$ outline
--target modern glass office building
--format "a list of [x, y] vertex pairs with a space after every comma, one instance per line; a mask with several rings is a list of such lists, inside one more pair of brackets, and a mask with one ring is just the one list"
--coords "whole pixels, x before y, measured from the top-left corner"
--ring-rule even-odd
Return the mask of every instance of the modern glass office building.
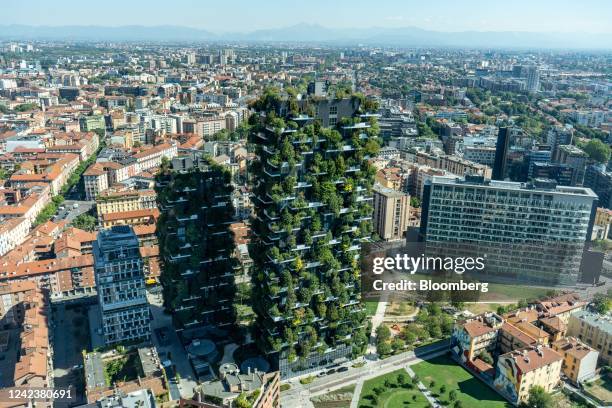
[[522, 183], [487, 180], [479, 176], [467, 176], [463, 178], [437, 176], [425, 187], [421, 226], [421, 236], [425, 241], [428, 249], [455, 256], [475, 253], [486, 256], [486, 267], [483, 275], [501, 280], [539, 284], [562, 285], [575, 284], [580, 278], [580, 266], [585, 243], [590, 237], [598, 197], [589, 188], [558, 186], [550, 180], [537, 180], [532, 183]]
[[95, 274], [101, 316], [104, 341], [106, 345], [143, 340], [147, 340], [151, 335], [149, 305], [146, 296], [143, 261], [139, 251], [139, 243], [132, 227], [123, 225], [100, 231], [93, 247]]

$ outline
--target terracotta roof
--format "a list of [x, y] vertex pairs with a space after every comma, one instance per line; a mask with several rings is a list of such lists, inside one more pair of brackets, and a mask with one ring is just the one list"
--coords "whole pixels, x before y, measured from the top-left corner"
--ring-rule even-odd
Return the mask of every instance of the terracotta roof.
[[105, 175], [106, 173], [103, 167], [100, 163], [95, 163], [88, 167], [87, 170], [82, 174], [85, 176], [98, 176]]
[[547, 346], [538, 346], [510, 352], [499, 357], [507, 358], [514, 362], [520, 371], [522, 373], [526, 373], [562, 360], [562, 356], [549, 347]]
[[535, 345], [537, 342], [535, 338], [524, 332], [518, 328], [507, 322], [503, 322], [501, 329], [520, 341], [524, 344], [529, 345]]
[[551, 316], [559, 314], [564, 313], [571, 310], [583, 308], [586, 304], [586, 302], [580, 300], [579, 294], [573, 293], [568, 293], [561, 295], [543, 300], [538, 301], [537, 304], [542, 310]]
[[79, 268], [93, 265], [93, 256], [90, 254], [78, 256], [35, 261], [22, 263], [18, 265], [0, 265], [0, 280], [5, 279], [9, 279], [19, 277], [31, 276], [54, 273], [63, 270], [69, 270], [72, 268]]
[[568, 337], [559, 340], [553, 344], [553, 348], [559, 353], [568, 354], [580, 360], [586, 356], [590, 353], [595, 351], [594, 349], [582, 342], [576, 338], [572, 337]]
[[462, 326], [472, 339], [473, 338], [478, 337], [488, 333], [497, 331], [496, 328], [490, 326], [478, 319], [474, 319], [467, 322]]
[[553, 316], [555, 317], [547, 317], [540, 319], [540, 322], [544, 325], [556, 331], [560, 332], [564, 332], [567, 326], [566, 325], [558, 316]]
[[134, 231], [137, 236], [148, 235], [155, 234], [156, 230], [156, 224], [144, 224], [142, 225], [134, 225], [133, 228]]
[[158, 145], [146, 150], [140, 152], [133, 155], [134, 158], [143, 158], [154, 155], [163, 151], [167, 149], [169, 149], [173, 147], [171, 144], [167, 143], [163, 143], [163, 144]]
[[103, 221], [114, 221], [118, 220], [136, 218], [147, 217], [151, 217], [157, 219], [159, 216], [159, 211], [156, 207], [152, 209], [145, 209], [130, 211], [111, 213], [103, 214], [102, 217]]

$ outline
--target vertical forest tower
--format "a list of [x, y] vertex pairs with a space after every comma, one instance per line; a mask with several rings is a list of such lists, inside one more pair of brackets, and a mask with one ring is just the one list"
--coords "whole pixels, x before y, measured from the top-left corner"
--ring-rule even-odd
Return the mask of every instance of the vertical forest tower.
[[257, 159], [253, 167], [256, 219], [254, 224], [255, 248], [253, 255], [256, 267], [253, 276], [253, 306], [257, 315], [256, 338], [260, 347], [285, 378], [329, 364], [337, 360], [363, 354], [367, 344], [365, 309], [360, 299], [360, 253], [362, 242], [369, 240], [372, 230], [372, 193], [374, 170], [367, 161], [378, 150], [376, 118], [364, 111], [370, 102], [359, 96], [337, 99], [297, 99], [294, 91], [285, 96], [269, 90], [254, 104], [258, 113], [251, 120], [254, 125], [250, 141], [256, 145]]

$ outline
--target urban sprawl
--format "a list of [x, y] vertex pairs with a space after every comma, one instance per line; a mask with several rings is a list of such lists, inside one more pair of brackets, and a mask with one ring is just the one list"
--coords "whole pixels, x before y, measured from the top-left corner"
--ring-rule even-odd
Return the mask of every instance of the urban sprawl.
[[[376, 407], [592, 407], [612, 405], [611, 225], [612, 221], [612, 55], [601, 52], [420, 49], [245, 44], [180, 44], [41, 41], [0, 41], [0, 388], [72, 389], [71, 399], [33, 401], [2, 398], [1, 407], [169, 408]], [[452, 288], [451, 294], [429, 290], [418, 302], [382, 292], [376, 301], [362, 297], [362, 260], [371, 251], [382, 260], [403, 257], [393, 250], [413, 241], [425, 245], [429, 256], [456, 261], [465, 243], [486, 253], [485, 268], [471, 268], [470, 280], [452, 283], [453, 267], [411, 271], [422, 289]], [[477, 301], [457, 295], [465, 285], [482, 292]], [[402, 268], [380, 263], [386, 275]]]

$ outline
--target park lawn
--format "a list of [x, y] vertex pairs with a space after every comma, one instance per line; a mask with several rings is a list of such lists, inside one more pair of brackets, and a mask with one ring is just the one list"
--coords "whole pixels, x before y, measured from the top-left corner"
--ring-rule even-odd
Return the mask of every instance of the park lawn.
[[[545, 297], [550, 288], [535, 286], [530, 286], [523, 284], [517, 285], [498, 283], [488, 283], [488, 292], [481, 293], [478, 299], [475, 303], [482, 302], [498, 302], [502, 303], [513, 302], [517, 302], [520, 300], [524, 300], [535, 299]], [[448, 280], [441, 276], [434, 276], [426, 274], [417, 274], [412, 275], [411, 280], [416, 281], [423, 279], [429, 279], [435, 282], [447, 281]], [[485, 278], [482, 282], [488, 282]]]
[[505, 306], [508, 304], [494, 303], [465, 303], [464, 309], [476, 315], [488, 312], [496, 312], [499, 306]]
[[367, 315], [368, 316], [373, 316], [376, 312], [377, 307], [378, 305], [378, 301], [365, 301], [365, 307]]
[[[380, 408], [413, 407], [424, 408], [430, 406], [427, 400], [417, 387], [412, 385], [410, 375], [403, 369], [402, 369], [377, 377], [373, 378], [364, 382], [358, 405], [359, 408]], [[398, 378], [401, 373], [405, 376], [405, 380], [408, 386], [400, 387]], [[383, 390], [377, 397], [377, 404], [373, 404], [372, 397], [376, 395], [374, 388]], [[384, 386], [387, 380], [391, 383], [389, 387]]]
[[507, 284], [489, 283], [488, 288], [488, 292], [484, 294], [481, 299], [483, 301], [491, 300], [498, 301], [513, 301], [533, 299], [545, 297], [550, 288], [538, 287], [532, 287], [525, 285], [513, 285]]
[[[462, 402], [463, 407], [468, 408], [499, 408], [512, 407], [502, 397], [447, 356], [441, 356], [428, 360], [424, 361], [412, 367], [412, 368], [426, 387], [428, 387], [433, 394], [440, 394], [440, 386], [445, 385], [446, 389], [443, 395], [436, 396], [441, 401], [449, 401], [449, 394], [451, 390], [455, 390], [457, 395], [457, 400]], [[429, 385], [432, 380], [436, 382], [433, 388]]]
[[400, 302], [396, 301], [388, 304], [385, 312], [385, 316], [391, 316], [389, 317], [398, 316], [404, 316], [413, 314], [416, 310], [412, 303], [407, 301], [402, 301]]

